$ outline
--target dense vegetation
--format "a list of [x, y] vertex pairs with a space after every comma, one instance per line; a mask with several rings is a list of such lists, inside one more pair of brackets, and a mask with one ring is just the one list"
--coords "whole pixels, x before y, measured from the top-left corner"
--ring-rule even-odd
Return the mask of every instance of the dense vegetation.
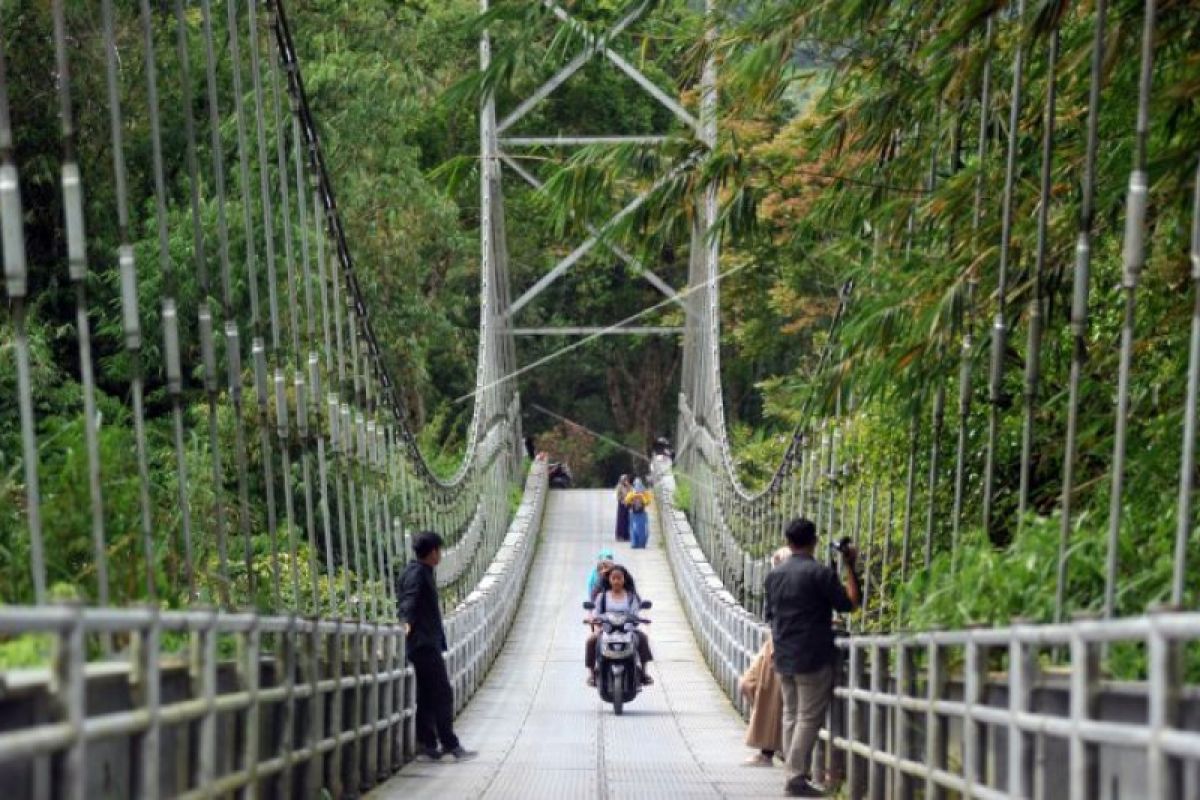
[[[762, 271], [738, 283], [724, 309], [730, 350], [778, 358], [782, 344], [775, 331], [821, 330], [837, 288], [852, 279], [853, 291], [826, 370], [785, 369], [762, 383], [766, 421], [745, 455], [751, 478], [781, 450], [780, 441], [760, 431], [811, 427], [821, 416], [837, 418], [858, 471], [845, 491], [897, 498], [872, 535], [877, 560], [885, 532], [892, 532], [891, 554], [900, 553], [910, 435], [918, 435], [910, 584], [887, 583], [905, 603], [887, 610], [912, 627], [1053, 616], [1067, 418], [1072, 271], [1083, 202], [1089, 84], [1096, 5], [1031, 2], [1022, 18], [1013, 3], [868, 2], [730, 4], [739, 12], [722, 43], [729, 131], [722, 145], [740, 168], [726, 187], [732, 200], [749, 192], [757, 212], [753, 232], [734, 243], [762, 261]], [[1116, 613], [1135, 613], [1169, 597], [1192, 299], [1189, 256], [1197, 157], [1200, 8], [1187, 1], [1159, 3], [1147, 145], [1150, 205], [1130, 389], [1128, 460], [1121, 514]], [[1099, 610], [1103, 597], [1122, 307], [1122, 257], [1128, 177], [1134, 158], [1143, 3], [1110, 3], [1099, 109], [1090, 306], [1080, 390], [1080, 427], [1074, 479], [1066, 610]], [[989, 528], [983, 530], [981, 481], [988, 428], [990, 323], [1002, 308], [1009, 330], [1000, 362], [994, 503]], [[959, 358], [967, 332], [972, 380], [968, 416], [962, 539], [951, 553]], [[1023, 98], [1016, 121], [1011, 241], [1005, 295], [997, 294], [1015, 54], [1024, 50]], [[1018, 512], [1030, 313], [1041, 314], [1039, 381], [1031, 401], [1033, 434], [1027, 510]], [[1040, 191], [1047, 90], [1056, 87], [1045, 209]], [[809, 86], [815, 100], [803, 113], [777, 118], [787, 85]], [[988, 64], [992, 80], [980, 146], [981, 88]], [[932, 561], [922, 569], [927, 509], [932, 507]], [[929, 496], [931, 438], [937, 435], [941, 458]], [[940, 389], [945, 395], [945, 422], [934, 434], [933, 407]], [[795, 68], [797, 47], [824, 67], [820, 72]], [[1039, 210], [1046, 212], [1046, 247], [1038, 253]], [[1051, 38], [1059, 39], [1056, 72], [1047, 69]], [[1184, 602], [1194, 607], [1198, 586], [1191, 581]], [[796, 418], [812, 396], [812, 418]], [[1200, 554], [1193, 536], [1189, 564]]]

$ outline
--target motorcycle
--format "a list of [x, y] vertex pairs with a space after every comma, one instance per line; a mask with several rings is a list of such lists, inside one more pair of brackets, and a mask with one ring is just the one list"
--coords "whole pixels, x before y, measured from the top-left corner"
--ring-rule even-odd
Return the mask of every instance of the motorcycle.
[[[651, 621], [623, 612], [607, 612], [596, 619], [584, 623], [599, 626], [600, 630], [597, 642], [596, 683], [601, 699], [605, 702], [611, 703], [615, 714], [622, 715], [625, 704], [635, 698], [642, 688], [643, 666], [638, 655], [637, 638], [637, 627]], [[585, 610], [592, 611], [596, 608], [593, 602], [587, 601], [582, 604]], [[642, 601], [641, 609], [651, 609], [650, 601]]]

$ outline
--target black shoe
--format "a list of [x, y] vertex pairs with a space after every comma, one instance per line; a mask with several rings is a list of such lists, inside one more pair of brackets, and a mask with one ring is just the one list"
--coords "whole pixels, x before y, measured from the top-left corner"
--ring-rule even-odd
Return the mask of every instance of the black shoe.
[[794, 797], [800, 797], [819, 798], [828, 796], [826, 791], [821, 787], [812, 783], [808, 776], [798, 775], [788, 781], [785, 787], [786, 795]]
[[478, 751], [471, 751], [464, 748], [461, 745], [451, 750], [447, 751], [446, 755], [451, 756], [455, 762], [463, 762], [475, 759], [478, 755]]
[[416, 761], [428, 763], [431, 762], [439, 762], [442, 758], [443, 754], [437, 747], [426, 747], [420, 749], [416, 756]]

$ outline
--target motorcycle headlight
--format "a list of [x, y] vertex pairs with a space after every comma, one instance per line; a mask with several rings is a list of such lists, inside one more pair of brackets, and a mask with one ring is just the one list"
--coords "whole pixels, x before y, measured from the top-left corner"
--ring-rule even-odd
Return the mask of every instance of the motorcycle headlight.
[[610, 633], [613, 631], [613, 627], [609, 622], [605, 622], [602, 627], [603, 631], [606, 633]]

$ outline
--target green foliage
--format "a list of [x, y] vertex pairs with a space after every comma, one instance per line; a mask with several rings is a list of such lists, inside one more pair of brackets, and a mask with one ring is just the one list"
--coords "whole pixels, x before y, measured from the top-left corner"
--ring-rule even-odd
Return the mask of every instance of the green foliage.
[[[695, 187], [712, 180], [720, 188], [724, 265], [753, 264], [722, 282], [722, 383], [741, 478], [754, 487], [770, 477], [782, 449], [779, 438], [834, 420], [841, 436], [840, 462], [852, 468], [835, 493], [849, 523], [865, 519], [872, 486], [880, 502], [870, 543], [892, 597], [883, 624], [911, 627], [1004, 621], [1015, 614], [1046, 622], [1053, 614], [1067, 417], [1065, 391], [1072, 348], [1068, 322], [1081, 196], [1094, 7], [1044, 3], [1018, 21], [993, 3], [728, 2], [721, 4], [721, 36], [691, 49], [689, 64], [714, 53], [721, 66], [721, 136], [711, 153], [690, 143], [656, 156], [669, 163], [698, 160], [607, 235], [651, 254], [691, 224]], [[1148, 257], [1139, 291], [1128, 449], [1119, 543], [1117, 612], [1131, 615], [1162, 599], [1170, 582], [1191, 293], [1187, 255], [1195, 166], [1200, 66], [1184, 43], [1200, 35], [1200, 9], [1191, 1], [1158, 9], [1153, 99], [1148, 140], [1151, 204]], [[1097, 610], [1103, 596], [1114, 425], [1112, 402], [1121, 324], [1124, 199], [1133, 153], [1138, 58], [1141, 8], [1136, 4], [1113, 8], [1102, 78], [1089, 325], [1086, 334], [1066, 590], [1066, 610]], [[1009, 334], [1002, 356], [993, 527], [981, 531], [981, 477], [989, 414], [987, 321], [995, 316], [1013, 58], [1018, 48], [1027, 50], [1024, 97], [1017, 121], [1016, 184], [1005, 316]], [[659, 165], [637, 148], [581, 151], [547, 186], [560, 220], [602, 206], [621, 181], [650, 174]], [[1039, 391], [1034, 403], [1029, 514], [1018, 518], [1026, 330], [1034, 307], [1044, 319]], [[1035, 275], [1044, 100], [1051, 78], [1046, 65], [1049, 30], [1061, 35], [1044, 270]], [[969, 331], [973, 389], [963, 426], [966, 478], [960, 543], [951, 559], [956, 390], [962, 342]], [[938, 467], [930, 486], [930, 407], [938, 389], [947, 390]], [[980, 82], [989, 61], [993, 76], [988, 125], [980, 133]], [[836, 292], [854, 282], [845, 317], [835, 329]], [[905, 503], [910, 443], [916, 432], [911, 511]], [[901, 554], [908, 548], [912, 581], [899, 586]], [[996, 36], [989, 41], [983, 31], [989, 14], [996, 17]], [[1199, 587], [1191, 579], [1185, 605], [1194, 607]], [[934, 557], [928, 571], [921, 570], [927, 541]], [[1194, 536], [1188, 563], [1200, 556], [1200, 541]], [[980, 222], [973, 224], [978, 190]]]
[[459, 468], [461, 461], [460, 451], [463, 445], [460, 435], [460, 431], [451, 426], [451, 422], [455, 409], [448, 404], [444, 403], [438, 406], [418, 435], [418, 443], [428, 465], [439, 478], [446, 479], [451, 478]]
[[692, 497], [693, 485], [691, 479], [680, 472], [676, 472], [675, 477], [676, 483], [675, 487], [674, 502], [675, 507], [685, 512], [685, 514], [690, 514], [692, 503]]
[[[282, 475], [272, 407], [262, 416], [249, 392], [240, 419], [222, 390], [217, 402], [215, 447], [209, 436], [209, 406], [201, 381], [197, 310], [206, 298], [218, 309], [222, 262], [206, 93], [202, 17], [197, 7], [184, 15], [193, 104], [183, 103], [173, 15], [153, 4], [166, 190], [167, 253], [159, 253], [141, 23], [136, 5], [114, 9], [131, 224], [125, 235], [134, 250], [142, 331], [148, 507], [143, 520], [130, 384], [137, 365], [125, 348], [116, 250], [124, 235], [117, 229], [103, 32], [94, 9], [65, 4], [78, 160], [83, 173], [89, 325], [97, 391], [101, 513], [93, 514], [73, 288], [68, 281], [60, 170], [62, 148], [55, 65], [49, 4], [16, 3], [0, 9], [25, 219], [31, 282], [28, 333], [48, 581], [53, 591], [97, 603], [98, 567], [92, 536], [94, 522], [103, 533], [112, 605], [144, 599], [151, 583], [164, 607], [219, 600], [260, 609], [309, 606], [309, 548], [303, 524], [303, 486], [300, 442], [290, 440], [291, 473]], [[476, 62], [477, 42], [459, 28], [478, 8], [469, 0], [400, 6], [387, 0], [345, 4], [305, 0], [288, 6], [306, 85], [363, 289], [372, 299], [372, 319], [390, 372], [397, 377], [415, 428], [439, 411], [421, 440], [440, 475], [455, 471], [471, 407], [445, 407], [443, 400], [474, 387], [478, 282], [475, 236], [455, 201], [426, 182], [425, 170], [459, 148], [476, 148], [472, 108], [453, 113], [435, 101], [441, 90]], [[270, 225], [281, 258], [285, 229], [292, 234], [297, 261], [303, 244], [316, 253], [315, 237], [302, 241], [293, 191], [289, 222], [276, 195], [273, 218], [265, 217], [257, 173], [274, 169], [273, 151], [262, 165], [251, 146], [248, 183], [241, 176], [229, 52], [218, 47], [219, 134], [225, 158], [230, 304], [246, 322], [253, 264], [265, 307], [265, 238]], [[28, 603], [33, 598], [20, 428], [15, 402], [0, 407], [0, 602]], [[184, 532], [171, 400], [166, 391], [159, 303], [167, 288], [178, 303], [185, 375], [180, 404], [197, 596], [189, 597], [183, 568]], [[321, 608], [332, 608], [324, 575], [331, 561], [336, 586], [349, 579], [353, 554], [340, 552], [341, 516], [331, 508], [333, 553], [317, 542]], [[0, 397], [17, 398], [14, 330], [5, 308], [0, 311]], [[197, 136], [200, 253], [194, 237], [183, 111], [193, 113]], [[231, 584], [221, 585], [215, 518], [222, 509]], [[273, 532], [264, 505], [267, 459], [272, 459], [277, 520]], [[299, 599], [288, 577], [292, 534], [298, 539]], [[271, 151], [277, 135], [268, 78], [265, 134]], [[288, 370], [287, 395], [293, 404], [288, 347], [268, 358]], [[274, 58], [266, 16], [259, 16], [265, 60]], [[243, 347], [254, 334], [269, 338], [265, 321], [241, 329]], [[273, 594], [272, 552], [281, 554], [280, 596]], [[250, 508], [242, 512], [238, 474], [242, 457]], [[283, 499], [288, 485], [297, 517], [288, 528]], [[247, 71], [241, 99], [252, 111], [255, 99]], [[336, 613], [356, 616], [340, 592]], [[226, 364], [224, 337], [217, 336], [217, 360]], [[221, 484], [213, 483], [216, 456], [222, 459]], [[281, 115], [288, 125], [290, 102], [283, 94]], [[289, 334], [287, 307], [281, 311], [284, 340]], [[248, 368], [240, 378], [244, 388], [255, 384]], [[301, 350], [318, 347], [304, 331]], [[257, 431], [270, 430], [266, 453]], [[218, 37], [223, 32], [223, 5], [217, 17]], [[359, 604], [380, 594], [375, 586]], [[148, 554], [142, 528], [151, 531]]]

